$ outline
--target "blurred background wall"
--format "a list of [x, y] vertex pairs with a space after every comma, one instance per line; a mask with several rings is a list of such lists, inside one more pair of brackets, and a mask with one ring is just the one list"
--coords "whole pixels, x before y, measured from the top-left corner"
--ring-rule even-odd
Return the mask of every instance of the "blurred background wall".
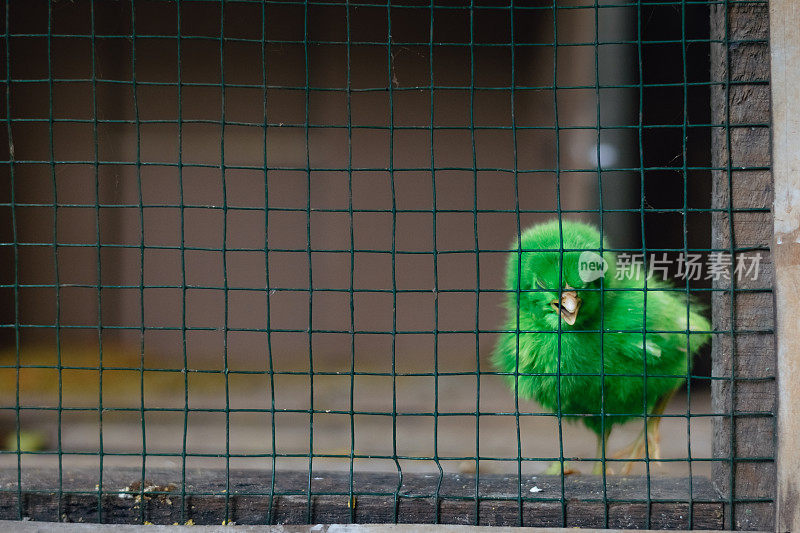
[[[708, 51], [708, 6], [686, 4], [684, 13], [661, 3], [588, 2], [515, 2], [514, 14], [490, 1], [470, 14], [469, 3], [392, 2], [392, 6], [273, 3], [132, 1], [9, 2], [9, 38], [0, 42], [7, 91], [0, 93], [4, 118], [0, 197], [0, 365], [0, 391], [5, 405], [79, 405], [87, 412], [23, 412], [23, 424], [64, 428], [64, 443], [82, 451], [158, 449], [158, 440], [181, 436], [170, 413], [148, 413], [148, 438], [136, 412], [104, 413], [105, 445], [94, 441], [98, 426], [88, 411], [103, 406], [183, 408], [268, 405], [267, 369], [300, 374], [276, 376], [278, 406], [306, 409], [310, 390], [318, 405], [348, 410], [347, 384], [317, 375], [311, 388], [307, 371], [356, 372], [412, 373], [491, 371], [488, 359], [503, 318], [505, 251], [521, 228], [561, 214], [598, 223], [601, 206], [605, 230], [617, 248], [676, 248], [710, 245], [710, 214], [679, 210], [710, 207]], [[205, 412], [203, 425], [190, 431], [189, 445], [228, 446], [227, 426], [248, 452], [264, 441], [265, 419], [213, 426]], [[369, 408], [391, 410], [389, 388], [397, 384], [398, 408], [403, 409], [403, 377], [389, 383], [375, 378], [355, 397]], [[404, 392], [413, 408], [433, 410], [433, 384], [427, 376]], [[441, 389], [452, 393], [460, 410], [475, 400], [475, 380], [470, 376]], [[292, 432], [284, 449], [304, 450], [307, 420], [285, 414]], [[484, 391], [496, 402], [512, 401], [495, 376], [484, 376]], [[481, 436], [498, 441], [485, 454], [514, 441], [498, 428]], [[468, 442], [461, 422], [449, 434], [456, 443]], [[370, 435], [391, 435], [391, 428], [365, 425]], [[41, 366], [16, 373], [17, 342], [22, 365]], [[159, 449], [180, 451], [182, 443], [168, 441]], [[391, 443], [376, 443], [373, 453], [385, 453]], [[704, 373], [707, 362], [701, 357], [694, 371]], [[541, 442], [525, 453], [542, 455]]]
[[[348, 30], [344, 6], [269, 5], [241, 3], [184, 3], [179, 12], [174, 3], [95, 3], [68, 2], [37, 2], [11, 4], [11, 77], [11, 101], [17, 238], [20, 323], [29, 326], [60, 325], [61, 342], [96, 342], [99, 325], [105, 340], [143, 346], [162, 363], [182, 364], [184, 326], [191, 365], [220, 364], [227, 327], [229, 360], [262, 368], [266, 358], [267, 296], [265, 271], [269, 269], [271, 329], [292, 331], [272, 335], [274, 353], [303, 367], [307, 360], [307, 329], [348, 332], [351, 244], [354, 288], [385, 291], [355, 294], [355, 330], [385, 332], [392, 331], [392, 206], [396, 206], [395, 279], [397, 296], [397, 330], [431, 332], [434, 328], [434, 248], [439, 289], [464, 289], [439, 295], [439, 330], [475, 330], [475, 289], [502, 289], [503, 253], [475, 250], [507, 250], [517, 231], [515, 200], [517, 186], [522, 228], [564, 210], [598, 209], [597, 139], [607, 168], [636, 165], [633, 132], [596, 127], [635, 123], [635, 90], [595, 87], [635, 83], [632, 45], [601, 45], [595, 70], [595, 9], [559, 9], [556, 22], [544, 3], [531, 3], [513, 14], [514, 56], [509, 10], [477, 10], [471, 23], [468, 9], [409, 9], [412, 3], [390, 9], [392, 47], [386, 47], [389, 21], [386, 7], [352, 6]], [[630, 40], [634, 21], [632, 9], [610, 8], [599, 11], [600, 41]], [[635, 172], [605, 172], [605, 208], [635, 203]], [[313, 346], [315, 360], [349, 359], [350, 334], [318, 334]], [[429, 369], [433, 334], [398, 336], [398, 351]], [[502, 293], [486, 293], [481, 299], [478, 328], [492, 331], [500, 325]], [[607, 231], [623, 246], [634, 235], [636, 218], [612, 213], [604, 216]], [[456, 358], [475, 349], [474, 335], [441, 336], [439, 350]], [[386, 335], [359, 335], [357, 352], [388, 355], [390, 339]], [[55, 328], [22, 328], [23, 342], [54, 342]], [[352, 180], [353, 238], [350, 242], [348, 181]], [[482, 351], [491, 349], [491, 335], [480, 338]], [[563, 47], [553, 52], [554, 31]], [[309, 258], [314, 295], [309, 299]], [[597, 221], [596, 213], [572, 215]]]

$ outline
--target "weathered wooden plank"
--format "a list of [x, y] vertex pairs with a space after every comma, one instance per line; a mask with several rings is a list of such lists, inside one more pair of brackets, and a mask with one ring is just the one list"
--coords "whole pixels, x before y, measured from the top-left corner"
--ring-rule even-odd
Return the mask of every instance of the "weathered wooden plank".
[[773, 114], [774, 201], [774, 239], [771, 243], [776, 265], [777, 355], [780, 368], [779, 384], [777, 489], [778, 493], [777, 531], [797, 531], [800, 527], [800, 459], [797, 452], [799, 445], [800, 390], [797, 385], [800, 374], [800, 339], [797, 328], [800, 317], [800, 305], [797, 294], [800, 283], [800, 203], [797, 198], [800, 187], [800, 93], [800, 82], [797, 66], [800, 61], [800, 5], [794, 0], [772, 0], [770, 4]]
[[[348, 505], [350, 480], [347, 473], [318, 473], [313, 476], [310, 502], [307, 493], [309, 479], [306, 472], [276, 472], [274, 495], [270, 495], [272, 477], [270, 472], [231, 471], [229, 493], [218, 489], [227, 479], [224, 471], [186, 471], [185, 499], [181, 495], [181, 473], [176, 470], [149, 470], [144, 498], [139, 495], [141, 470], [129, 468], [106, 472], [101, 496], [95, 487], [96, 471], [64, 471], [61, 497], [54, 489], [59, 484], [56, 470], [27, 470], [22, 473], [22, 518], [45, 521], [97, 522], [102, 507], [102, 522], [128, 524], [144, 521], [160, 524], [170, 524], [191, 519], [195, 524], [218, 524], [227, 519], [240, 524], [286, 523], [432, 523], [513, 526], [520, 525], [546, 527], [596, 527], [685, 529], [720, 529], [723, 525], [723, 507], [708, 478], [694, 478], [691, 495], [692, 519], [689, 523], [689, 478], [652, 477], [648, 501], [648, 478], [608, 476], [605, 488], [598, 476], [571, 476], [566, 479], [563, 500], [559, 476], [523, 476], [521, 502], [517, 499], [520, 486], [515, 476], [482, 475], [478, 481], [474, 475], [447, 474], [442, 477], [418, 474], [398, 475], [358, 473], [353, 477], [354, 507]], [[16, 469], [0, 470], [0, 519], [17, 519], [19, 507]], [[479, 483], [479, 501], [475, 499], [476, 483]]]
[[[720, 279], [713, 286], [726, 292], [715, 292], [712, 298], [713, 329], [733, 332], [714, 335], [712, 351], [712, 376], [725, 379], [712, 381], [712, 409], [723, 416], [715, 418], [712, 451], [713, 458], [732, 460], [713, 463], [712, 474], [714, 486], [722, 497], [734, 502], [726, 517], [725, 528], [770, 530], [774, 527], [775, 455], [776, 364], [773, 332], [775, 311], [771, 292], [736, 292], [740, 289], [770, 289], [774, 283], [773, 256], [765, 249], [772, 243], [772, 217], [770, 211], [773, 193], [772, 173], [762, 167], [770, 167], [770, 128], [758, 125], [770, 123], [769, 69], [769, 48], [767, 44], [769, 25], [767, 3], [723, 3], [711, 7], [711, 39], [720, 41], [711, 45], [711, 76], [712, 122], [723, 125], [712, 132], [712, 161], [714, 167], [728, 168], [732, 171], [713, 171], [712, 207], [731, 211], [712, 214], [712, 247], [726, 249], [759, 248], [763, 250], [737, 254], [751, 257], [758, 252], [762, 257], [758, 280], [737, 280], [733, 282], [734, 296], [730, 294], [731, 281]], [[765, 211], [736, 211], [740, 209], [761, 209]]]

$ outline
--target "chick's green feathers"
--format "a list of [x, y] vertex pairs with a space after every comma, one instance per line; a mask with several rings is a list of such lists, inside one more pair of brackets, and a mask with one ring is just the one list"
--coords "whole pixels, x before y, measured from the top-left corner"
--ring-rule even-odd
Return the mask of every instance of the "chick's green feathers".
[[[507, 324], [492, 358], [498, 371], [506, 373], [509, 385], [521, 397], [535, 399], [545, 408], [571, 418], [578, 414], [585, 425], [598, 434], [635, 417], [642, 417], [645, 406], [649, 414], [660, 399], [668, 398], [683, 382], [693, 354], [709, 339], [710, 324], [699, 312], [701, 307], [682, 291], [669, 291], [670, 284], [648, 277], [640, 276], [615, 276], [616, 254], [606, 251], [610, 246], [594, 226], [573, 221], [556, 220], [529, 228], [509, 256], [506, 281], [509, 292]], [[602, 249], [608, 270], [601, 280], [585, 281], [581, 278], [582, 253], [590, 251], [598, 255]]]

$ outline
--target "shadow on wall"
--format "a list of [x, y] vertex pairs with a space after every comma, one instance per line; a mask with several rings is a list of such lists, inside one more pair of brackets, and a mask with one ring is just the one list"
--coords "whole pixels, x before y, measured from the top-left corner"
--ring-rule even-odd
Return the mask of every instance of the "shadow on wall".
[[[175, 4], [137, 2], [133, 18], [128, 5], [96, 3], [93, 40], [88, 2], [53, 3], [51, 46], [46, 39], [48, 2], [11, 4], [12, 32], [34, 35], [10, 39], [11, 77], [11, 107], [13, 146], [20, 317], [22, 346], [39, 343], [96, 343], [100, 326], [107, 341], [144, 347], [164, 367], [182, 367], [184, 344], [191, 368], [222, 368], [225, 349], [232, 369], [265, 369], [269, 326], [274, 363], [282, 370], [308, 370], [310, 348], [316, 370], [347, 370], [353, 348], [358, 370], [389, 369], [394, 345], [406, 371], [431, 371], [436, 329], [440, 370], [475, 359], [476, 330], [494, 330], [502, 323], [502, 278], [505, 253], [517, 232], [517, 196], [521, 227], [553, 217], [559, 201], [561, 210], [597, 209], [598, 92], [605, 121], [630, 124], [630, 89], [596, 89], [596, 85], [630, 83], [632, 74], [620, 59], [633, 53], [626, 45], [604, 45], [595, 63], [595, 9], [558, 10], [558, 54], [554, 59], [553, 9], [518, 9], [514, 15], [514, 50], [508, 9], [456, 10], [431, 9], [391, 8], [391, 32], [386, 8], [329, 6], [268, 5], [242, 4], [180, 4], [180, 32]], [[630, 207], [633, 173], [604, 171], [604, 207]], [[618, 40], [632, 14], [625, 8], [603, 9], [599, 26], [602, 39]], [[628, 166], [630, 136], [621, 130], [604, 130], [600, 143], [618, 154], [609, 165]], [[604, 216], [607, 231], [625, 241], [633, 214], [613, 213]], [[481, 334], [477, 342], [482, 355], [490, 353], [494, 334]], [[595, 214], [571, 214], [593, 221]], [[14, 281], [13, 262], [5, 276]]]

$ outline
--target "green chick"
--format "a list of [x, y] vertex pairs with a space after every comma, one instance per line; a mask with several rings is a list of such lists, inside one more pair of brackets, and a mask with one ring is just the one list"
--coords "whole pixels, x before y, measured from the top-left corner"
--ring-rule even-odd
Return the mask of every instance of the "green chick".
[[[580, 420], [597, 435], [598, 458], [594, 468], [596, 475], [603, 472], [602, 456], [613, 428], [634, 418], [643, 419], [646, 410], [648, 417], [641, 434], [614, 458], [642, 459], [647, 451], [652, 459], [659, 459], [659, 423], [668, 401], [684, 382], [694, 354], [710, 337], [710, 323], [699, 312], [702, 307], [683, 291], [670, 290], [670, 284], [641, 272], [616, 276], [616, 255], [596, 227], [575, 221], [554, 220], [528, 228], [521, 236], [521, 247], [515, 242], [509, 255], [507, 268], [508, 312], [505, 332], [501, 334], [493, 356], [494, 367], [506, 375], [508, 384], [521, 398], [534, 399], [546, 409], [571, 421]], [[544, 473], [555, 474], [562, 472], [562, 462], [556, 460]], [[628, 473], [633, 465], [628, 461], [621, 473]]]

